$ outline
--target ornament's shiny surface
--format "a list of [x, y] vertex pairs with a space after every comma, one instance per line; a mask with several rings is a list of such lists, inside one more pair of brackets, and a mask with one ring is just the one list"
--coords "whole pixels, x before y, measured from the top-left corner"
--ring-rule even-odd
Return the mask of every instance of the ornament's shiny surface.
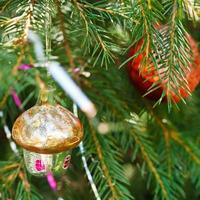
[[[28, 171], [30, 173], [35, 176], [43, 176], [47, 175], [50, 171], [56, 174], [60, 174], [65, 171], [69, 167], [70, 163], [71, 156], [69, 151], [55, 154], [41, 154], [28, 151], [24, 149], [23, 151], [25, 164]], [[66, 161], [67, 159], [67, 163]]]
[[71, 149], [75, 147], [80, 143], [83, 136], [83, 129], [79, 119], [75, 117], [72, 113], [63, 107], [59, 105], [54, 105], [56, 106], [46, 104], [38, 106], [37, 105], [31, 108], [18, 117], [14, 124], [13, 128], [12, 133], [13, 138], [17, 144], [21, 146], [25, 149], [32, 152], [44, 154], [52, 154], [57, 153]]

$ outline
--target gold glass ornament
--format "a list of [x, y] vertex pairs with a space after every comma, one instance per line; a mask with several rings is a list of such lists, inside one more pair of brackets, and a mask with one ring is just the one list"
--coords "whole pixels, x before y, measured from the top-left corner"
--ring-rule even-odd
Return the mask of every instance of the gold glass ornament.
[[63, 107], [59, 105], [52, 105], [45, 103], [46, 104], [38, 105], [34, 106], [20, 115], [15, 122], [13, 126], [12, 132], [12, 136], [16, 143], [21, 146], [24, 150], [23, 151], [25, 163], [28, 170], [31, 174], [38, 176], [46, 175], [50, 171], [58, 171], [62, 169], [67, 169], [69, 165], [70, 157], [69, 150], [73, 149], [81, 142], [83, 135], [83, 130], [82, 125], [77, 117], [74, 116], [70, 111]]

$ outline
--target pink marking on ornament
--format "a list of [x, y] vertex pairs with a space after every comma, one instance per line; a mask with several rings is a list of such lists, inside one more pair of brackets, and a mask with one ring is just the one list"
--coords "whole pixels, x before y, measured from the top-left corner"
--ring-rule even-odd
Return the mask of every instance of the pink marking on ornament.
[[28, 70], [32, 68], [32, 66], [28, 64], [20, 64], [22, 65], [18, 66], [18, 70]]
[[12, 90], [11, 94], [14, 101], [16, 105], [16, 106], [20, 108], [20, 107], [22, 104], [21, 100], [20, 99], [15, 90]]
[[56, 191], [57, 189], [57, 183], [52, 173], [50, 172], [48, 172], [47, 175], [47, 180], [49, 185], [53, 191]]
[[69, 167], [71, 158], [71, 155], [69, 155], [65, 157], [63, 164], [63, 169], [67, 169]]
[[45, 165], [42, 160], [36, 160], [35, 163], [35, 168], [37, 171], [41, 171], [45, 169]]

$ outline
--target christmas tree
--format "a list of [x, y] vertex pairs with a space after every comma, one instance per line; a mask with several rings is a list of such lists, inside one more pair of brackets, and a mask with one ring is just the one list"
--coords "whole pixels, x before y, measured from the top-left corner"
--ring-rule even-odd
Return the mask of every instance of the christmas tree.
[[142, 200], [200, 200], [200, 195], [200, 123], [200, 90], [198, 86], [200, 79], [200, 55], [199, 51], [200, 37], [200, 0], [80, 0], [0, 0], [0, 127], [1, 132], [0, 171], [0, 200], [56, 200], [77, 200], [81, 199], [90, 200], [127, 200], [131, 199]]

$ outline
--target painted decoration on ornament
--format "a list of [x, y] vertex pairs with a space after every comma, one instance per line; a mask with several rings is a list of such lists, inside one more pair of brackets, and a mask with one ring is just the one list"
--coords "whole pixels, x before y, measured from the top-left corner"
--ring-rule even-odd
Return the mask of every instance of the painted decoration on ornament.
[[65, 157], [63, 164], [63, 169], [68, 169], [69, 165], [70, 165], [71, 155], [67, 155], [69, 156]]
[[45, 166], [42, 160], [36, 160], [35, 163], [35, 167], [37, 171], [40, 171], [45, 170]]
[[24, 149], [23, 151], [25, 164], [28, 171], [33, 175], [38, 176], [42, 176], [46, 175], [50, 172], [53, 172], [57, 174], [61, 174], [64, 173], [65, 170], [69, 168], [70, 164], [71, 156], [69, 151], [55, 154], [41, 154], [28, 151]]
[[41, 154], [28, 151], [24, 149], [23, 152], [25, 164], [27, 169], [32, 175], [39, 176], [43, 176], [47, 174], [49, 170], [50, 171], [51, 171], [53, 167], [53, 155], [45, 154]]

